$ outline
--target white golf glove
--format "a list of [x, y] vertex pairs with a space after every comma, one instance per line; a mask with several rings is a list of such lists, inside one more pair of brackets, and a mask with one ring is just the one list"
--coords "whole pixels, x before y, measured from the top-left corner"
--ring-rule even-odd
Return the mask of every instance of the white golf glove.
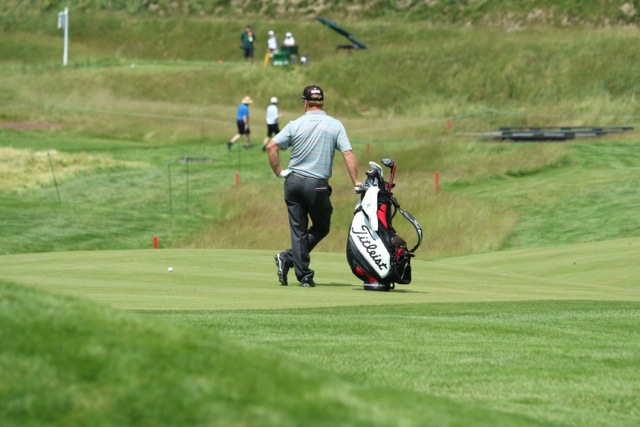
[[288, 169], [283, 169], [285, 170], [281, 170], [280, 174], [279, 172], [279, 177], [284, 178], [286, 178], [292, 171]]

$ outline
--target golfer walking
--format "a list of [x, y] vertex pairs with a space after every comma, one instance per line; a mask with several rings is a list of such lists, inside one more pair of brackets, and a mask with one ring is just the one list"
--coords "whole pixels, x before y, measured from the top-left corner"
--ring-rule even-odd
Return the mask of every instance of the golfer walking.
[[[357, 162], [344, 127], [340, 121], [326, 114], [324, 110], [324, 94], [320, 87], [314, 85], [304, 88], [303, 97], [305, 114], [290, 123], [268, 143], [267, 150], [270, 165], [275, 175], [285, 178], [284, 189], [284, 197], [288, 212], [291, 238], [291, 248], [274, 255], [280, 284], [284, 286], [288, 285], [288, 270], [293, 267], [298, 281], [305, 287], [315, 287], [314, 272], [310, 267], [310, 253], [314, 248], [330, 231], [330, 224], [333, 208], [330, 200], [331, 188], [328, 181], [332, 174], [333, 162], [336, 150], [341, 152], [348, 172], [354, 186], [359, 186]], [[293, 148], [287, 170], [281, 168], [279, 157], [279, 148], [285, 149], [289, 147]], [[312, 224], [309, 228], [309, 218]]]

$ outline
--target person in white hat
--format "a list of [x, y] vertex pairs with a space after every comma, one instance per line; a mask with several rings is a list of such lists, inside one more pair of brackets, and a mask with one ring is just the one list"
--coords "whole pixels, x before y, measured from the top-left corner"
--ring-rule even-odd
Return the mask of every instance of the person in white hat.
[[266, 147], [270, 140], [272, 136], [274, 136], [280, 132], [278, 121], [282, 116], [279, 112], [277, 105], [278, 101], [278, 97], [272, 97], [270, 100], [270, 104], [267, 108], [266, 112], [267, 134], [263, 142], [263, 146], [262, 150], [266, 152]]
[[286, 46], [295, 46], [295, 40], [291, 32], [287, 32], [283, 43]]
[[245, 147], [250, 147], [250, 138], [249, 115], [249, 105], [254, 102], [249, 96], [245, 96], [242, 100], [237, 110], [237, 114], [236, 121], [237, 125], [238, 133], [231, 138], [227, 143], [228, 150], [232, 150], [231, 149], [234, 143], [244, 135], [246, 139], [246, 143]]
[[277, 39], [274, 31], [270, 30], [269, 32], [268, 30], [268, 35], [267, 46], [269, 55], [272, 56], [278, 49]]

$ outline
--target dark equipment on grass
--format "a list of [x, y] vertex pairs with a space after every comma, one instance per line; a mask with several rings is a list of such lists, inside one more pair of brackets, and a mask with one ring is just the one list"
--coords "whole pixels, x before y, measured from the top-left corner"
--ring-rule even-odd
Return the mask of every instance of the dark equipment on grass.
[[533, 142], [556, 141], [560, 142], [583, 138], [598, 137], [633, 130], [634, 128], [630, 126], [580, 126], [576, 127], [570, 126], [536, 126], [532, 127], [528, 126], [511, 126], [507, 127], [500, 127], [497, 132], [492, 132], [479, 134], [480, 137], [485, 138], [501, 140], [506, 140], [514, 142]]
[[337, 46], [337, 50], [342, 49], [368, 49], [368, 46], [361, 42], [356, 39], [346, 30], [342, 28], [335, 22], [325, 18], [321, 17], [317, 17], [317, 20], [347, 38], [351, 43], [347, 44], [342, 44]]
[[[356, 193], [360, 194], [360, 199], [356, 207], [350, 227], [346, 250], [347, 260], [355, 276], [364, 281], [364, 290], [388, 291], [395, 288], [395, 284], [409, 284], [411, 280], [411, 268], [410, 261], [422, 241], [423, 235], [422, 228], [416, 219], [401, 207], [391, 191], [395, 186], [394, 182], [396, 167], [395, 161], [384, 158], [381, 163], [390, 169], [390, 177], [388, 182], [384, 181], [382, 167], [374, 162], [369, 162], [371, 169], [366, 172], [367, 177], [360, 187], [356, 187]], [[407, 242], [398, 235], [392, 225], [392, 221], [398, 211], [414, 226], [418, 237], [418, 242], [412, 249], [408, 249]]]

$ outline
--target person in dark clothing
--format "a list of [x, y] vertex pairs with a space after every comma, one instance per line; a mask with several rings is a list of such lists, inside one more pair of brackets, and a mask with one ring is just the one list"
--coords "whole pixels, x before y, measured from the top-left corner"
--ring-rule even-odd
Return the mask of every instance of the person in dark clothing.
[[241, 40], [241, 46], [243, 50], [243, 54], [246, 62], [250, 62], [253, 63], [254, 52], [255, 40], [255, 36], [251, 26], [248, 24], [244, 31], [240, 36]]

